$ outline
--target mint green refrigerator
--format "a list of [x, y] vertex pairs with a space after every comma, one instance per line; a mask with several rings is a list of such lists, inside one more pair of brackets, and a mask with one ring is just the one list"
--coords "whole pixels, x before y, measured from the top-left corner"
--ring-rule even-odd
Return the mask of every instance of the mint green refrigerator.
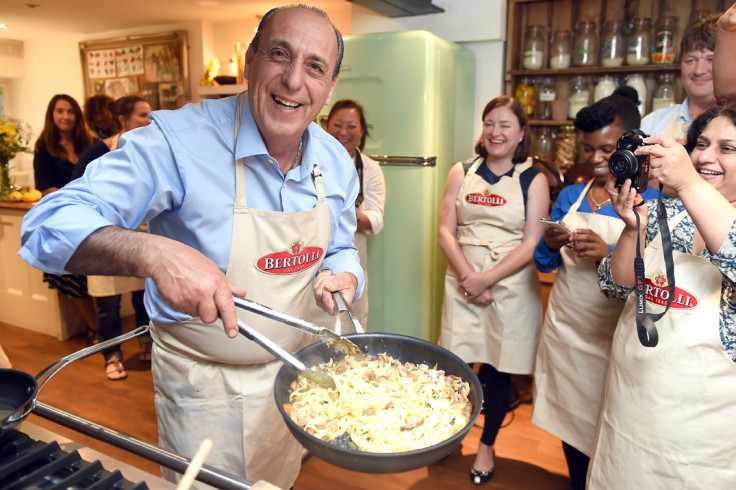
[[[380, 162], [385, 177], [387, 194], [385, 208], [384, 231], [368, 238], [369, 309], [367, 331], [407, 334], [434, 342], [438, 339], [446, 262], [437, 241], [438, 215], [446, 177], [453, 163], [472, 156], [476, 135], [472, 134], [474, 125], [475, 59], [473, 52], [425, 31], [355, 35], [345, 37], [345, 53], [339, 81], [332, 97], [332, 102], [347, 98], [356, 100], [364, 107], [370, 134], [363, 153]], [[323, 116], [330, 111], [326, 106]]]

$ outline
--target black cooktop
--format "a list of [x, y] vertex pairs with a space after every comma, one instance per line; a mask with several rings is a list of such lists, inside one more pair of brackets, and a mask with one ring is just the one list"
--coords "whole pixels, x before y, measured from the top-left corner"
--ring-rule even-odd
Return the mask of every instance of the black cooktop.
[[26, 434], [16, 430], [0, 441], [0, 490], [29, 489], [97, 489], [148, 490], [148, 486], [144, 482], [136, 483], [126, 480], [118, 470], [107, 471], [99, 460], [90, 462], [83, 459], [76, 450], [70, 452], [61, 449], [57, 442], [44, 442], [35, 440]]

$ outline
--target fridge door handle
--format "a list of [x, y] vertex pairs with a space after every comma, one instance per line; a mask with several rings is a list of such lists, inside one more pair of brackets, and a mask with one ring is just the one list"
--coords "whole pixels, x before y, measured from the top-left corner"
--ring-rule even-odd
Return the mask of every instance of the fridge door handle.
[[414, 156], [394, 156], [370, 155], [369, 157], [378, 163], [383, 166], [436, 166], [437, 160], [437, 156], [426, 156], [422, 157]]

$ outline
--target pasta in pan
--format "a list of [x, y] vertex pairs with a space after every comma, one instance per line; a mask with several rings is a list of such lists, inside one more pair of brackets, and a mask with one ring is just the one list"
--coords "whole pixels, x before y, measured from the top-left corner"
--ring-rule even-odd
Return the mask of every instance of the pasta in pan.
[[347, 357], [336, 363], [332, 360], [321, 365], [318, 369], [332, 375], [337, 386], [335, 390], [324, 388], [300, 376], [292, 383], [289, 401], [284, 408], [294, 422], [307, 432], [323, 440], [332, 442], [347, 434], [360, 451], [387, 453], [415, 450], [431, 446], [443, 441], [460, 431], [468, 424], [472, 411], [472, 405], [467, 398], [471, 387], [460, 378], [422, 364], [403, 363], [385, 354], [380, 354], [376, 357], [366, 355]]

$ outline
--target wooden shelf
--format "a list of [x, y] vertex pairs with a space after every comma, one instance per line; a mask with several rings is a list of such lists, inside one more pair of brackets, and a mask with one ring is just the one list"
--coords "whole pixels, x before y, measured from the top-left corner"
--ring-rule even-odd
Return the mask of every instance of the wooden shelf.
[[197, 87], [197, 93], [202, 98], [224, 96], [234, 95], [247, 90], [247, 84], [225, 84], [227, 85], [205, 86], [201, 86]]
[[613, 74], [646, 73], [680, 72], [680, 65], [655, 65], [651, 64], [649, 65], [610, 67], [597, 66], [591, 67], [572, 67], [564, 69], [542, 69], [536, 70], [514, 69], [509, 71], [510, 75], [521, 77], [526, 76], [530, 77], [547, 76], [567, 76], [595, 74]]

